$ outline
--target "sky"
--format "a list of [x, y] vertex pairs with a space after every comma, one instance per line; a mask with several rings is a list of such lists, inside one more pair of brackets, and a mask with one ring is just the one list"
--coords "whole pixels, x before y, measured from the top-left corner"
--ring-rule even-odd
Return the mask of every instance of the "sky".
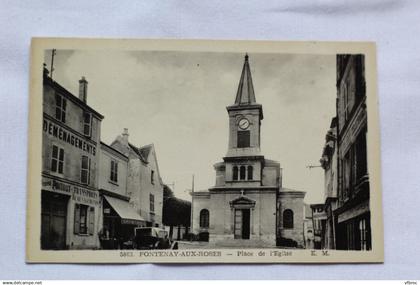
[[[191, 188], [193, 174], [195, 178], [195, 190], [205, 190], [215, 185], [215, 173], [213, 165], [226, 155], [228, 144], [228, 115], [225, 107], [234, 103], [244, 59], [244, 53], [161, 51], [69, 50], [57, 50], [54, 60], [53, 79], [74, 94], [78, 96], [78, 80], [84, 75], [89, 83], [87, 104], [105, 116], [101, 126], [101, 140], [109, 145], [126, 127], [129, 131], [129, 141], [137, 147], [153, 143], [155, 147], [162, 180], [172, 188], [176, 196], [183, 199], [192, 200], [188, 192]], [[261, 132], [261, 153], [267, 158], [280, 162], [283, 172], [283, 187], [306, 191], [305, 203], [322, 203], [324, 199], [324, 173], [321, 167], [309, 169], [307, 165], [318, 165], [331, 120], [335, 115], [336, 82], [335, 75], [335, 55], [318, 55], [249, 53], [249, 60], [257, 104], [262, 104], [264, 115]], [[45, 51], [45, 62], [50, 70], [51, 51]]]

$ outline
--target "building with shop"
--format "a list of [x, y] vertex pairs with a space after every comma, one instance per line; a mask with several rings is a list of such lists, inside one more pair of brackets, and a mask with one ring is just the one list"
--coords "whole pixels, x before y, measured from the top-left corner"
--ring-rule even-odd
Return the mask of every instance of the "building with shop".
[[363, 55], [337, 55], [337, 141], [338, 171], [339, 175], [337, 196], [338, 204], [334, 212], [336, 219], [336, 248], [344, 250], [371, 250], [370, 208], [369, 203], [370, 192], [367, 162], [367, 123], [366, 100], [365, 65]]
[[314, 244], [314, 248], [316, 249], [320, 249], [322, 248], [322, 244], [323, 236], [325, 235], [326, 221], [326, 215], [324, 209], [324, 204], [311, 204], [310, 206], [312, 210], [312, 217]]
[[133, 206], [137, 213], [144, 221], [146, 226], [162, 227], [163, 189], [164, 185], [161, 178], [155, 149], [153, 143], [142, 147], [137, 147], [129, 142], [129, 136], [128, 129], [124, 129], [123, 133], [112, 142], [110, 146], [128, 158], [127, 183], [127, 194], [129, 198], [129, 203]]
[[331, 122], [330, 127], [325, 138], [325, 143], [320, 161], [321, 166], [324, 170], [324, 188], [325, 190], [324, 195], [325, 199], [324, 210], [326, 217], [325, 231], [323, 236], [321, 238], [321, 248], [326, 249], [336, 249], [335, 240], [335, 234], [336, 220], [333, 214], [334, 211], [337, 207], [338, 175], [338, 171], [337, 164], [338, 166], [337, 145], [337, 119], [335, 116]]
[[303, 200], [305, 192], [282, 188], [282, 175], [279, 163], [265, 158], [260, 149], [261, 141], [261, 122], [263, 118], [263, 107], [256, 102], [248, 58], [246, 55], [234, 104], [227, 107], [229, 119], [229, 140], [227, 153], [222, 162], [215, 163], [216, 179], [215, 186], [203, 191], [196, 191], [192, 193], [192, 229], [193, 233], [203, 237], [208, 237], [209, 242], [217, 246], [242, 246], [269, 247], [276, 246], [278, 241], [303, 246]]
[[136, 210], [130, 200], [127, 185], [129, 158], [125, 155], [117, 150], [106, 144], [101, 142], [100, 146], [99, 165], [99, 192], [101, 196], [101, 209], [100, 224], [102, 227], [99, 232], [99, 236], [101, 247], [105, 249], [122, 248], [122, 244], [127, 241], [133, 236], [135, 227], [146, 226], [146, 221]]
[[314, 232], [312, 214], [312, 210], [308, 204], [305, 204], [304, 207], [304, 226], [303, 224], [304, 230], [304, 248], [307, 249], [313, 249], [314, 247]]
[[79, 97], [75, 96], [48, 76], [48, 71], [44, 68], [43, 85], [42, 160], [41, 222], [41, 249], [74, 249], [99, 248], [98, 231], [100, 212], [100, 199], [98, 189], [98, 182], [99, 174], [98, 169], [101, 123], [103, 116], [87, 105], [87, 91], [88, 83], [84, 77], [79, 81]]

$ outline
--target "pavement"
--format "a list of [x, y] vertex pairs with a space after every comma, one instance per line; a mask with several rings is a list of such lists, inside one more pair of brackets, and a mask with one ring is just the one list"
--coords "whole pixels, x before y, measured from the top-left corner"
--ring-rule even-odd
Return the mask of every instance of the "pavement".
[[203, 242], [193, 241], [194, 242], [186, 241], [178, 241], [178, 245], [179, 249], [213, 249], [218, 248], [216, 249], [223, 248], [271, 248], [292, 249], [300, 249], [298, 248], [283, 247], [277, 246], [275, 247], [262, 244], [255, 244], [255, 242], [238, 242], [237, 239], [235, 243], [221, 243], [211, 244], [207, 242]]
[[212, 246], [210, 246], [208, 242], [194, 242], [182, 241], [178, 241], [179, 250], [180, 249], [206, 249], [215, 248]]

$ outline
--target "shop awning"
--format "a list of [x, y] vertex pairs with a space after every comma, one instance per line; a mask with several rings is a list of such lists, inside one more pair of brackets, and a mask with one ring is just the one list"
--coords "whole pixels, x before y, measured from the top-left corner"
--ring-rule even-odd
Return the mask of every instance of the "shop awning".
[[126, 201], [116, 198], [105, 195], [104, 196], [104, 197], [111, 206], [117, 213], [121, 218], [121, 223], [123, 224], [144, 225], [145, 221], [145, 219], [137, 213], [133, 207]]

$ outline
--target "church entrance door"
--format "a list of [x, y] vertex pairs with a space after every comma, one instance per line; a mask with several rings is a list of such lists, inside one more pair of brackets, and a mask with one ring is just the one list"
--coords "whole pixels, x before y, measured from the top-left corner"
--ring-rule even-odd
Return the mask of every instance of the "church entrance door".
[[242, 239], [249, 239], [250, 237], [250, 209], [244, 209], [242, 210], [243, 216], [242, 233]]
[[250, 209], [235, 209], [234, 234], [234, 238], [237, 239], [249, 239], [250, 237]]

